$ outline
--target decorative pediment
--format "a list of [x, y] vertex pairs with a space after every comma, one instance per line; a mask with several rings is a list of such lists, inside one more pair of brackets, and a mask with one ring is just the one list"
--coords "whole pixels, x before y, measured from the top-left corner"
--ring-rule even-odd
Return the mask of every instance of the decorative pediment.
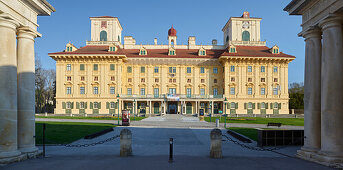
[[177, 87], [177, 84], [173, 83], [174, 84], [168, 84], [167, 87]]
[[140, 84], [137, 86], [142, 87], [146, 87], [146, 84], [142, 83], [144, 84]]
[[233, 86], [236, 86], [236, 83], [234, 82], [230, 83], [227, 85], [231, 87]]
[[108, 85], [112, 86], [116, 86], [116, 83], [114, 82], [110, 82], [112, 83], [108, 83]]
[[194, 86], [190, 83], [188, 83], [184, 86], [187, 87], [192, 87]]
[[68, 82], [64, 83], [64, 85], [73, 85], [73, 83], [71, 82]]
[[201, 84], [199, 85], [200, 89], [202, 86], [203, 88], [208, 86], [205, 85], [207, 84]]
[[99, 82], [92, 82], [91, 85], [100, 85]]
[[254, 84], [250, 82], [245, 84], [247, 85], [245, 86], [254, 86]]
[[151, 86], [155, 88], [160, 87], [160, 85], [156, 83]]
[[80, 86], [85, 86], [87, 84], [85, 82], [81, 82], [77, 84]]
[[132, 83], [128, 83], [130, 84], [126, 84], [125, 87], [129, 88], [134, 86], [133, 85]]
[[267, 84], [263, 82], [264, 83], [260, 83], [259, 86], [262, 87], [266, 87], [267, 85]]

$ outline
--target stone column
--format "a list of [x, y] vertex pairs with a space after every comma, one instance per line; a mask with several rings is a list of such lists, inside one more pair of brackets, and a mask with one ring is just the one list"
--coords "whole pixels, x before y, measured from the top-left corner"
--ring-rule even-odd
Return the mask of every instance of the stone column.
[[214, 103], [215, 102], [211, 101], [211, 114], [213, 117], [214, 113]]
[[17, 34], [17, 60], [18, 88], [17, 93], [18, 91], [18, 148], [22, 153], [34, 152], [39, 149], [35, 146], [35, 97], [35, 66], [34, 39], [38, 34], [28, 28], [19, 28]]
[[20, 155], [20, 153], [17, 149], [17, 84], [17, 74], [16, 39], [16, 29], [19, 24], [13, 20], [1, 13], [0, 18], [0, 79], [1, 77], [0, 86], [0, 160], [3, 158], [8, 158]]
[[153, 102], [149, 101], [149, 114], [152, 114], [152, 103]]
[[305, 118], [304, 127], [305, 131], [304, 132], [304, 145], [298, 153], [303, 156], [306, 156], [307, 152], [314, 152], [320, 150], [321, 142], [321, 95], [320, 91], [321, 87], [321, 65], [322, 57], [321, 30], [318, 28], [314, 28], [302, 34], [306, 41], [305, 58], [305, 78], [304, 101], [304, 114]]
[[338, 158], [338, 162], [343, 160], [343, 130], [342, 132], [343, 126], [343, 77], [343, 45], [342, 22], [342, 18], [338, 17], [331, 17], [325, 20], [319, 25], [322, 27], [323, 35], [322, 62], [322, 72], [321, 76], [322, 82], [321, 87], [321, 149], [320, 153], [327, 162], [335, 162]]
[[195, 101], [196, 110], [195, 113], [196, 114], [198, 115], [199, 114], [198, 107], [198, 101]]

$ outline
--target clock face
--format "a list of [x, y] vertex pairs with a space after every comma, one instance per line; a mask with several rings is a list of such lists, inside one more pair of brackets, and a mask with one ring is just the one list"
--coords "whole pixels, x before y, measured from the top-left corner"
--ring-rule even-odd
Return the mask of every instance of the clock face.
[[248, 21], [243, 21], [242, 28], [247, 29], [249, 29], [250, 25]]

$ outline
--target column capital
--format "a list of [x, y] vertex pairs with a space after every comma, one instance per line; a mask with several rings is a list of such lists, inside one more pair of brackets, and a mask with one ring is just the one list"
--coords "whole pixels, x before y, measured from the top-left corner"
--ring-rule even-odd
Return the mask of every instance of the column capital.
[[13, 17], [6, 13], [2, 14], [0, 14], [0, 27], [6, 27], [12, 29], [16, 31], [16, 28], [20, 25], [19, 22], [15, 21], [15, 19]]
[[319, 27], [321, 27], [323, 32], [326, 29], [333, 27], [341, 27], [342, 23], [342, 19], [343, 19], [341, 16], [334, 15], [332, 14], [330, 15], [326, 18], [322, 20], [319, 24]]
[[17, 29], [17, 39], [22, 38], [26, 38], [34, 40], [37, 37], [41, 37], [41, 34], [39, 33], [35, 30], [31, 28], [27, 27], [21, 27]]
[[301, 33], [301, 36], [305, 38], [305, 41], [311, 38], [322, 38], [322, 32], [320, 28], [318, 27], [311, 27], [310, 29], [305, 31]]

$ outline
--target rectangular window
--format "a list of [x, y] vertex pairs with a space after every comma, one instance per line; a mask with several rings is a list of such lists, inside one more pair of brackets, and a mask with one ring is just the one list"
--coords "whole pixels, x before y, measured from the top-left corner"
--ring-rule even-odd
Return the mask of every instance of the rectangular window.
[[115, 94], [115, 87], [110, 87], [110, 94]]
[[98, 87], [93, 87], [93, 94], [98, 94]]
[[132, 88], [127, 88], [127, 95], [132, 95]]
[[236, 88], [232, 87], [230, 89], [230, 95], [235, 95], [235, 89]]
[[278, 95], [278, 88], [273, 88], [273, 95]]
[[176, 94], [176, 88], [169, 88], [169, 94]]
[[115, 65], [114, 64], [110, 64], [110, 70], [113, 71], [115, 70]]
[[145, 78], [141, 78], [141, 82], [145, 82]]
[[159, 67], [155, 67], [154, 69], [154, 73], [158, 73], [159, 71]]
[[252, 78], [248, 78], [248, 82], [252, 82]]
[[85, 102], [80, 102], [80, 109], [84, 109], [85, 107]]
[[248, 95], [252, 95], [252, 88], [248, 88]]
[[201, 83], [205, 83], [205, 79], [201, 79]]
[[80, 87], [80, 94], [85, 94], [85, 87]]
[[191, 79], [187, 79], [187, 83], [191, 83]]
[[98, 76], [95, 76], [94, 79], [94, 81], [98, 81]]
[[84, 71], [85, 69], [84, 65], [85, 66], [84, 64], [80, 64], [80, 71]]
[[252, 66], [248, 66], [248, 72], [252, 72]]
[[205, 95], [205, 90], [206, 89], [202, 88], [200, 90], [200, 95]]
[[132, 78], [128, 78], [128, 82], [132, 82]]
[[69, 76], [67, 76], [67, 81], [71, 81], [71, 77]]
[[265, 66], [261, 66], [261, 72], [265, 72]]
[[261, 78], [261, 82], [265, 82], [265, 78]]
[[235, 72], [235, 66], [230, 66], [230, 72]]
[[176, 73], [176, 67], [172, 67], [173, 69], [173, 73]]
[[145, 67], [142, 66], [141, 69], [141, 73], [145, 73]]
[[93, 70], [96, 71], [98, 71], [98, 64], [94, 64], [93, 66]]
[[71, 71], [71, 64], [67, 64], [67, 68], [66, 66], [67, 71]]
[[173, 79], [173, 83], [176, 83], [176, 79]]
[[115, 102], [111, 102], [110, 104], [110, 108], [113, 109], [115, 108]]
[[191, 67], [187, 67], [187, 73], [191, 73]]
[[157, 78], [155, 78], [155, 83], [158, 83], [159, 81], [159, 79]]
[[127, 72], [130, 73], [132, 73], [132, 67], [130, 66], [127, 67]]
[[191, 97], [191, 88], [187, 88], [187, 92], [186, 90], [187, 94], [186, 92], [187, 96], [187, 97]]
[[261, 95], [265, 95], [265, 88], [261, 88]]
[[82, 75], [80, 79], [82, 80], [80, 81], [85, 81], [85, 77], [83, 76]]
[[154, 97], [158, 97], [159, 95], [159, 88], [154, 88]]
[[145, 95], [145, 88], [141, 88], [140, 91], [140, 95]]
[[66, 92], [67, 94], [71, 94], [71, 87], [67, 87], [67, 91]]
[[217, 83], [217, 79], [214, 79], [214, 83]]
[[205, 73], [205, 68], [203, 67], [200, 68], [200, 73]]
[[213, 73], [216, 74], [218, 73], [218, 68], [216, 67], [213, 68]]
[[66, 107], [67, 109], [71, 109], [71, 102], [67, 102], [67, 106]]
[[112, 80], [110, 81], [115, 81], [115, 77], [113, 76], [112, 75], [110, 79]]
[[279, 67], [275, 66], [274, 65], [273, 72], [278, 72], [278, 68]]
[[274, 82], [278, 82], [278, 78], [274, 78]]
[[98, 106], [98, 102], [94, 102], [93, 108], [96, 109], [100, 108]]
[[215, 88], [213, 90], [213, 95], [218, 95], [218, 90], [219, 89]]

